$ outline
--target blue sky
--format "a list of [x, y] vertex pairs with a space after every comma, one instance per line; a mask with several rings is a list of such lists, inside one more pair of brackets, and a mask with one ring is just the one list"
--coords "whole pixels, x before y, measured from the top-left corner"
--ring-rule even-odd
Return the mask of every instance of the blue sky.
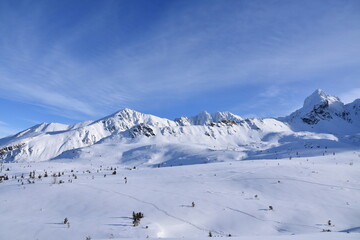
[[69, 124], [84, 120], [97, 119], [126, 107], [171, 119], [184, 115], [190, 116], [204, 110], [209, 112], [229, 111], [244, 117], [284, 116], [302, 105], [304, 98], [319, 88], [348, 102], [360, 97], [360, 1], [303, 0], [299, 1], [213, 0], [161, 0], [128, 1], [116, 0], [55, 0], [22, 1], [18, 0], [1, 0], [0, 5], [0, 138], [41, 122], [59, 122]]

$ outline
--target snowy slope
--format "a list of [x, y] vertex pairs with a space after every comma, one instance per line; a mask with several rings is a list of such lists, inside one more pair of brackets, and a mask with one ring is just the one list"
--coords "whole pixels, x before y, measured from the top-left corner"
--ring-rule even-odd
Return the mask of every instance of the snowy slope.
[[21, 147], [5, 153], [1, 157], [7, 161], [42, 161], [51, 159], [59, 156], [64, 152], [93, 145], [111, 139], [116, 142], [125, 142], [132, 144], [135, 142], [142, 141], [146, 143], [150, 136], [152, 143], [161, 142], [166, 142], [170, 144], [182, 144], [187, 143], [191, 145], [199, 145], [207, 147], [214, 147], [223, 148], [229, 146], [235, 147], [252, 143], [257, 143], [261, 142], [261, 138], [269, 132], [290, 132], [289, 128], [284, 124], [274, 119], [251, 119], [241, 120], [237, 117], [238, 121], [223, 119], [218, 122], [212, 122], [208, 125], [191, 125], [183, 126], [177, 122], [138, 112], [129, 109], [125, 109], [121, 111], [99, 120], [85, 124], [81, 124], [77, 127], [58, 124], [43, 124], [35, 126], [18, 134], [11, 138], [3, 139], [2, 148], [9, 146], [15, 146], [21, 144]]
[[[0, 183], [0, 239], [85, 239], [90, 236], [92, 240], [99, 239], [149, 238], [204, 239], [211, 233], [213, 237], [229, 237], [237, 239], [291, 239], [305, 240], [314, 239], [359, 239], [360, 233], [360, 180], [359, 175], [360, 151], [350, 151], [327, 156], [249, 161], [228, 161], [221, 163], [203, 164], [188, 166], [149, 168], [139, 166], [135, 169], [112, 163], [108, 156], [94, 157], [87, 159], [80, 158], [75, 161], [68, 159], [36, 163], [5, 163], [4, 168], [10, 179]], [[133, 226], [131, 217], [133, 211], [142, 212], [144, 217], [138, 226]], [[35, 171], [35, 178], [29, 178], [28, 173]], [[70, 225], [62, 223], [66, 217]], [[225, 153], [221, 158], [228, 160]], [[49, 176], [44, 177], [46, 171]]]
[[55, 123], [45, 123], [35, 126], [17, 134], [13, 137], [0, 140], [1, 148], [23, 144], [22, 148], [9, 151], [1, 156], [8, 161], [18, 160], [35, 161], [41, 161], [48, 160], [57, 156], [66, 151], [92, 145], [105, 138], [123, 131], [130, 129], [140, 123], [146, 123], [156, 127], [165, 126], [177, 126], [175, 122], [165, 119], [159, 118], [155, 116], [143, 114], [129, 109], [124, 110], [94, 122], [89, 121], [69, 126]]
[[349, 113], [349, 118], [348, 116], [349, 121], [355, 125], [355, 126], [360, 127], [360, 99], [356, 99], [356, 100], [349, 104], [345, 105], [345, 112]]

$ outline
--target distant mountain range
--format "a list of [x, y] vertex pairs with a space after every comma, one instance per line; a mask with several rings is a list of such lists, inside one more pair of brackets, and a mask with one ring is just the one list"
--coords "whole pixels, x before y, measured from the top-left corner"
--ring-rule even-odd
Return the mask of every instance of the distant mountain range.
[[226, 159], [244, 159], [295, 156], [301, 151], [303, 155], [325, 154], [315, 150], [331, 148], [335, 149], [360, 147], [360, 98], [349, 104], [344, 104], [337, 97], [328, 95], [323, 91], [318, 89], [305, 100], [302, 108], [286, 117], [276, 118], [243, 118], [229, 112], [217, 112], [212, 114], [204, 112], [192, 117], [182, 117], [172, 120], [138, 112], [127, 108], [98, 120], [81, 122], [73, 125], [68, 125], [56, 123], [43, 123], [32, 127], [9, 137], [0, 139], [0, 159], [7, 161], [44, 161], [58, 159], [91, 159], [101, 156], [107, 156], [112, 161], [121, 163], [153, 165], [164, 164], [190, 164], [217, 161], [222, 161]]

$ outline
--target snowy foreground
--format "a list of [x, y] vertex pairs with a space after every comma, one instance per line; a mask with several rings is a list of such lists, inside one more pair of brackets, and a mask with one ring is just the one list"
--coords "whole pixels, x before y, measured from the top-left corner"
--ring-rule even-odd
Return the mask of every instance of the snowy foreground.
[[[64, 159], [33, 163], [5, 163], [2, 170], [11, 178], [0, 183], [0, 239], [72, 239], [169, 238], [182, 239], [187, 238], [208, 239], [209, 233], [214, 237], [229, 237], [237, 239], [302, 239], [360, 239], [360, 151], [349, 151], [323, 156], [302, 158], [231, 161], [195, 165], [153, 168], [140, 166], [133, 170], [129, 165], [108, 165], [106, 159]], [[138, 226], [133, 227], [132, 211], [144, 213]], [[29, 178], [29, 173], [35, 170], [35, 179]], [[69, 220], [69, 224], [63, 224], [65, 218]], [[51, 175], [60, 173], [60, 178]], [[46, 170], [48, 177], [43, 177]]]

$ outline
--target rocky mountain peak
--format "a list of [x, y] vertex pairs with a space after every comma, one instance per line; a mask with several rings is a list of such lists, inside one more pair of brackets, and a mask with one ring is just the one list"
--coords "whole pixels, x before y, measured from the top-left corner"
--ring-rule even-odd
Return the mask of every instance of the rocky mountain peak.
[[344, 105], [340, 100], [338, 97], [329, 95], [325, 93], [322, 89], [317, 89], [309, 96], [304, 100], [304, 103], [303, 108], [310, 111], [318, 106], [322, 106], [328, 108], [332, 108], [335, 110], [341, 111], [342, 110]]

